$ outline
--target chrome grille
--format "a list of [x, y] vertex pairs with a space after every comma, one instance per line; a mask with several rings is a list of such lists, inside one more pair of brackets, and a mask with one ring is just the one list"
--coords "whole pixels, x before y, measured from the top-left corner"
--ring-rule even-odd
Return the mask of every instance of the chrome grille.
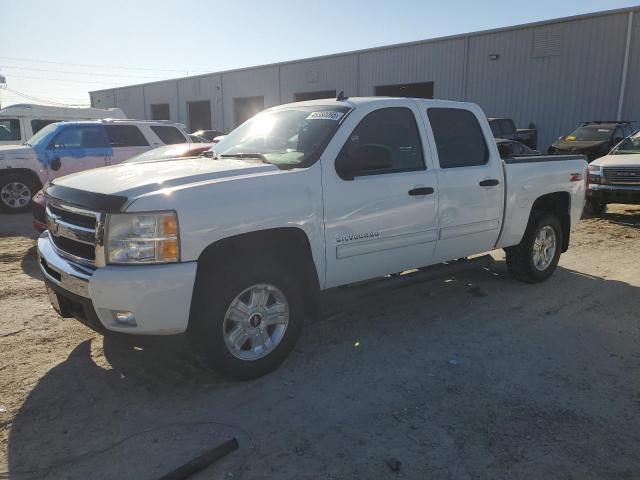
[[603, 167], [603, 179], [609, 183], [616, 184], [640, 184], [640, 167], [636, 166], [631, 166], [627, 167]]
[[87, 265], [96, 266], [96, 253], [100, 238], [100, 231], [102, 224], [100, 213], [91, 211], [49, 200], [46, 210], [46, 221], [50, 238], [58, 253], [76, 262]]

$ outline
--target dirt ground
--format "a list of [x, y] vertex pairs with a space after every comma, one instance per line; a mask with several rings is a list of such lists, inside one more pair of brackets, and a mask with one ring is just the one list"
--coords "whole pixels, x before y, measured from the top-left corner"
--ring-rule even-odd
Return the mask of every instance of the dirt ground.
[[97, 335], [74, 320], [62, 320], [52, 310], [39, 277], [29, 216], [0, 216], [0, 478], [155, 479], [228, 438], [236, 437], [241, 447], [194, 478], [203, 479], [388, 479], [640, 479], [640, 207], [614, 206], [604, 216], [582, 220], [555, 275], [545, 284], [529, 285], [516, 282], [508, 274], [501, 252], [493, 252], [496, 262], [490, 270], [481, 269], [397, 289], [389, 279], [389, 291], [351, 303], [332, 315], [309, 322], [295, 352], [278, 371], [252, 382], [229, 382], [210, 372], [178, 342], [126, 343]]

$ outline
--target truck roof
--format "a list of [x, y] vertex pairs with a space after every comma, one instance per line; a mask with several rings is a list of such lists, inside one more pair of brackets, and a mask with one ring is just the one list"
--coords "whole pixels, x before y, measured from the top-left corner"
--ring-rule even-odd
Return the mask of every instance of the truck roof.
[[433, 99], [428, 99], [408, 97], [388, 97], [376, 96], [374, 97], [348, 97], [343, 100], [338, 100], [334, 98], [323, 99], [294, 102], [273, 107], [268, 110], [294, 106], [310, 106], [319, 105], [326, 106], [330, 105], [354, 107], [365, 104], [376, 103], [382, 104], [387, 103], [391, 100], [396, 101], [417, 102], [434, 107], [447, 107], [451, 108], [460, 107], [468, 108], [476, 105], [475, 103]]
[[43, 116], [56, 117], [61, 120], [66, 119], [85, 119], [114, 118], [126, 118], [126, 116], [120, 108], [101, 109], [97, 108], [82, 108], [53, 106], [34, 104], [16, 104], [0, 109], [0, 117], [26, 117]]

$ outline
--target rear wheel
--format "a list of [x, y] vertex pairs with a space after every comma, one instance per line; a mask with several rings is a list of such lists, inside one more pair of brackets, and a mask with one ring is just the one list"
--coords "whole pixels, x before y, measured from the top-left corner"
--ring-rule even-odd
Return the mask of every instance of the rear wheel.
[[220, 268], [216, 273], [205, 273], [200, 279], [201, 283], [197, 288], [189, 334], [191, 341], [207, 359], [212, 367], [224, 376], [241, 379], [255, 378], [274, 370], [287, 357], [294, 347], [302, 330], [304, 313], [302, 292], [294, 276], [284, 267], [268, 260]]
[[35, 180], [22, 173], [8, 173], [0, 177], [0, 208], [4, 211], [10, 213], [21, 213], [29, 210], [31, 206], [31, 200], [39, 188]]
[[544, 281], [552, 275], [558, 264], [563, 243], [562, 230], [559, 220], [555, 215], [542, 212], [534, 212], [520, 244], [516, 246], [505, 248], [507, 266], [516, 279], [532, 283]]

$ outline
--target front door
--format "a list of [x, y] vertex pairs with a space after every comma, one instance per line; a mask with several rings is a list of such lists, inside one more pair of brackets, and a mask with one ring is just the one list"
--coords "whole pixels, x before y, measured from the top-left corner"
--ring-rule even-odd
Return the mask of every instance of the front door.
[[46, 151], [47, 170], [50, 179], [85, 170], [104, 166], [106, 157], [110, 154], [110, 150], [103, 127], [99, 124], [91, 125], [77, 125], [71, 124], [62, 129], [51, 141]]
[[484, 132], [476, 115], [482, 115], [480, 110], [475, 114], [469, 110], [457, 108], [429, 108], [426, 113], [430, 124], [438, 156], [437, 178], [439, 187], [439, 236], [434, 261], [446, 261], [493, 249], [501, 227], [504, 196], [504, 188], [501, 161], [495, 147], [489, 148], [485, 138], [491, 138], [491, 131], [487, 127]]
[[[326, 257], [326, 288], [401, 271], [410, 268], [428, 265], [431, 261], [437, 237], [437, 189], [435, 172], [429, 169], [429, 147], [422, 142], [425, 137], [424, 125], [415, 119], [420, 117], [414, 103], [390, 100], [381, 109], [379, 104], [368, 107], [360, 106], [348, 116], [323, 157], [322, 171], [325, 225]], [[356, 150], [363, 146], [386, 149], [390, 154], [390, 164], [386, 168], [367, 172], [350, 179], [340, 177], [334, 159], [341, 157], [348, 162]]]

